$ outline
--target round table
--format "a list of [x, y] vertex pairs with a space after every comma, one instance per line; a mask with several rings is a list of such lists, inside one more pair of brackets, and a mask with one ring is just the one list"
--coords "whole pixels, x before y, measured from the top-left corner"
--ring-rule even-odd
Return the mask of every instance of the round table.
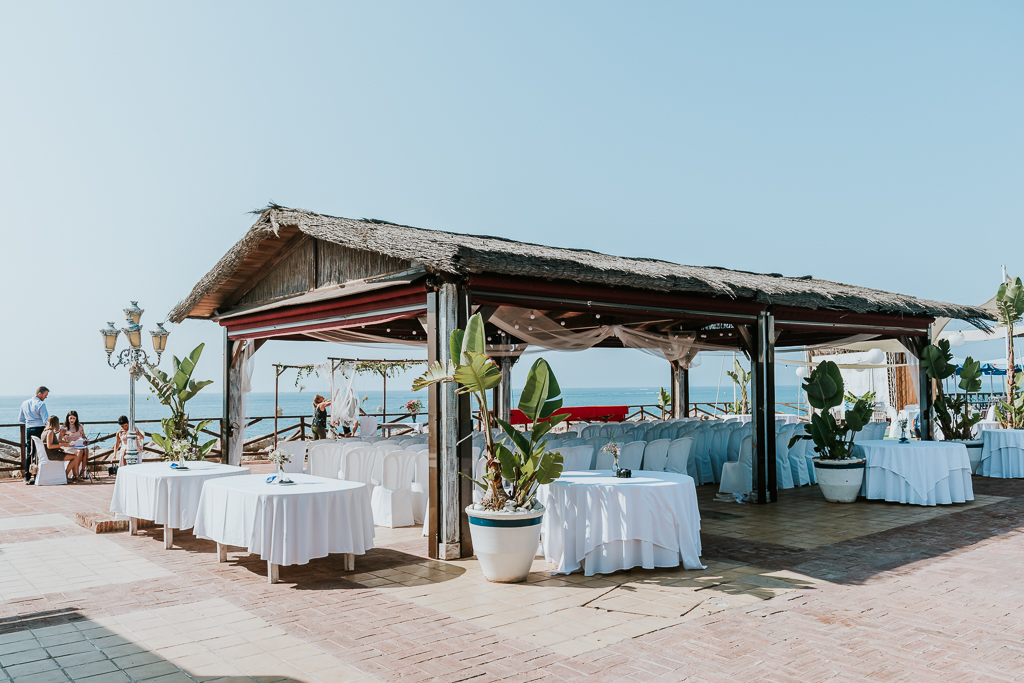
[[981, 476], [1000, 478], [1024, 478], [1024, 430], [993, 429], [981, 431], [983, 441], [982, 458], [978, 471]]
[[545, 557], [557, 566], [555, 574], [568, 574], [582, 567], [586, 576], [605, 574], [638, 566], [646, 568], [683, 566], [687, 569], [704, 569], [701, 563], [700, 520], [693, 478], [685, 474], [634, 470], [631, 478], [616, 478], [612, 471], [566, 471], [553, 483], [539, 487], [538, 498], [547, 509], [542, 522], [542, 544]]
[[926, 441], [912, 441], [903, 445], [894, 440], [869, 440], [854, 443], [853, 454], [867, 459], [861, 495], [871, 499], [882, 499], [892, 502], [932, 506], [939, 504], [963, 503], [974, 499], [971, 478], [971, 465], [966, 447], [961, 443]]
[[173, 529], [193, 528], [204, 483], [213, 479], [249, 474], [248, 468], [199, 461], [189, 463], [187, 470], [183, 471], [171, 467], [171, 463], [143, 463], [119, 467], [110, 504], [110, 512], [129, 516], [130, 534], [135, 535], [138, 519], [151, 520], [155, 523], [163, 525], [165, 548], [170, 549], [173, 541]]
[[194, 530], [195, 536], [217, 541], [219, 561], [226, 561], [226, 546], [238, 546], [258, 555], [268, 563], [268, 581], [276, 584], [279, 565], [300, 565], [329, 554], [345, 554], [345, 570], [354, 569], [354, 556], [363, 554], [373, 547], [374, 529], [369, 489], [366, 484], [294, 473], [288, 475], [296, 484], [290, 485], [269, 484], [267, 475], [251, 475], [212, 481], [203, 487]]

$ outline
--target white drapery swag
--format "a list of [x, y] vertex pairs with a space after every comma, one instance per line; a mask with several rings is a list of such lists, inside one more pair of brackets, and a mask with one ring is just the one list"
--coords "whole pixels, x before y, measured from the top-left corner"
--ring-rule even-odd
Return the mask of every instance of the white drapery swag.
[[581, 351], [591, 348], [605, 339], [615, 335], [625, 347], [637, 349], [666, 360], [678, 362], [682, 368], [690, 368], [701, 347], [721, 350], [721, 347], [697, 343], [694, 333], [675, 333], [661, 334], [642, 331], [619, 325], [603, 326], [581, 331], [568, 330], [546, 316], [535, 311], [514, 307], [502, 306], [491, 316], [490, 321], [509, 334], [521, 339], [531, 345], [557, 351]]
[[[332, 426], [336, 422], [340, 425], [353, 429], [359, 418], [359, 403], [353, 385], [355, 378], [355, 363], [347, 362], [334, 366], [331, 376], [332, 400], [330, 418]], [[339, 374], [344, 383], [336, 379]]]
[[244, 435], [248, 404], [248, 395], [251, 391], [251, 379], [254, 368], [252, 360], [255, 345], [252, 340], [245, 340], [239, 367], [240, 379], [239, 413], [241, 417], [240, 422], [234, 430], [237, 435], [231, 442], [228, 463], [234, 465], [240, 465], [244, 444]]

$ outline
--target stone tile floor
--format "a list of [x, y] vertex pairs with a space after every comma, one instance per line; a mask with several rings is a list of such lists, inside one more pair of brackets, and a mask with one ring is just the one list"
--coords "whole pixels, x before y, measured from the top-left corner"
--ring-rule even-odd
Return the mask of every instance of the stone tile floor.
[[1024, 568], [1018, 560], [1024, 550], [1024, 481], [974, 479], [977, 500], [971, 505], [922, 508], [874, 502], [828, 506], [813, 487], [781, 492], [778, 505], [752, 506], [712, 502], [712, 487], [698, 487], [703, 521], [704, 571], [634, 571], [594, 577], [550, 575], [550, 566], [539, 558], [527, 584], [499, 587], [483, 581], [475, 561], [437, 562], [424, 557], [425, 544], [417, 529], [377, 530], [377, 549], [357, 559], [355, 572], [343, 572], [340, 558], [329, 557], [281, 570], [281, 584], [265, 584], [265, 564], [244, 552], [231, 552], [228, 563], [218, 564], [213, 544], [178, 531], [173, 550], [163, 550], [161, 529], [96, 536], [68, 523], [76, 512], [106, 509], [112, 483], [104, 477], [92, 484], [39, 488], [11, 482], [0, 484], [0, 618], [0, 681], [278, 681], [447, 681], [616, 680], [784, 681], [911, 680], [990, 681], [1024, 680]]

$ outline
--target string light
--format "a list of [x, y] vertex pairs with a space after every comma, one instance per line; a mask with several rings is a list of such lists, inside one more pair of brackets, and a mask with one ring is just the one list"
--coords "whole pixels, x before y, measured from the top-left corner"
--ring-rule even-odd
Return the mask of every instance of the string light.
[[519, 329], [519, 325], [517, 324], [515, 324], [514, 327], [514, 329]]
[[535, 319], [535, 311], [531, 310], [530, 315], [530, 320]]
[[386, 332], [389, 333], [390, 333], [391, 329], [390, 328], [386, 328]]
[[596, 314], [596, 318], [599, 319], [601, 318], [601, 314], [597, 313], [599, 314]]
[[533, 329], [533, 327], [532, 326], [528, 326], [528, 331], [532, 331]]
[[561, 326], [565, 326], [565, 321], [564, 320], [559, 322]]

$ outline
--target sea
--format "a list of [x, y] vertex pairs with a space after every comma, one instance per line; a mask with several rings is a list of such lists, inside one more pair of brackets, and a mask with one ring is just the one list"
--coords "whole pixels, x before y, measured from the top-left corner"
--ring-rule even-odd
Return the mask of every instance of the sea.
[[[86, 427], [86, 434], [90, 437], [109, 433], [115, 429], [110, 425], [94, 425], [98, 422], [111, 422], [128, 413], [128, 395], [61, 395], [51, 392], [46, 402], [49, 413], [64, 419], [68, 410], [75, 410]], [[659, 387], [638, 387], [634, 388], [563, 388], [562, 398], [565, 406], [626, 405], [633, 407], [657, 405]], [[28, 397], [2, 396], [0, 400], [0, 438], [17, 441], [19, 432], [17, 422], [21, 403]], [[223, 412], [222, 397], [219, 392], [201, 392], [186, 404], [191, 418], [220, 418]], [[278, 405], [282, 416], [311, 416], [314, 391], [294, 392], [280, 392]], [[141, 384], [136, 393], [136, 420], [158, 420], [169, 416], [171, 411]], [[719, 388], [715, 386], [690, 386], [690, 402], [692, 403], [731, 402], [733, 398], [732, 385]], [[272, 417], [274, 413], [274, 393], [252, 392], [248, 397], [247, 418]], [[419, 399], [426, 405], [426, 393], [390, 389], [387, 393], [387, 412], [396, 415], [405, 412], [403, 406], [408, 400]], [[783, 404], [797, 404], [799, 386], [777, 386], [776, 391], [777, 411], [793, 413], [797, 410]], [[368, 391], [361, 394], [363, 411], [378, 414], [383, 406], [382, 391]], [[250, 427], [252, 435], [272, 431], [272, 425]], [[513, 406], [518, 402], [518, 395], [513, 392]], [[154, 430], [147, 425], [146, 432]]]

